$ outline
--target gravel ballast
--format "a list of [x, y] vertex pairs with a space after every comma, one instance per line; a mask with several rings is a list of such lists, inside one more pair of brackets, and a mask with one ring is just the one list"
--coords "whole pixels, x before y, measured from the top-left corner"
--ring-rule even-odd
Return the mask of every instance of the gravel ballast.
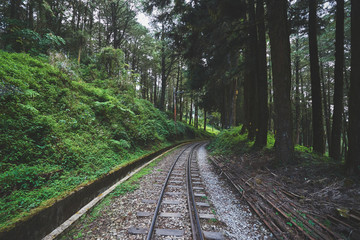
[[208, 195], [216, 211], [218, 219], [225, 223], [228, 227], [225, 231], [226, 236], [230, 239], [271, 239], [272, 235], [265, 227], [263, 223], [258, 220], [257, 217], [252, 214], [248, 206], [244, 202], [239, 200], [239, 196], [236, 195], [226, 181], [217, 174], [213, 166], [208, 160], [207, 152], [204, 146], [201, 146], [198, 152], [198, 163], [201, 170], [200, 172], [207, 189]]
[[[144, 200], [155, 200], [159, 197], [161, 180], [165, 178], [167, 172], [174, 160], [174, 157], [182, 151], [185, 147], [181, 147], [165, 157], [153, 168], [149, 174], [142, 177], [139, 181], [139, 187], [135, 191], [119, 196], [112, 196], [109, 203], [98, 209], [96, 214], [90, 213], [75, 224], [69, 232], [63, 235], [61, 239], [94, 239], [98, 240], [107, 239], [145, 239], [147, 235], [135, 235], [129, 234], [128, 230], [133, 227], [149, 228], [152, 216], [138, 218], [137, 212], [153, 212], [156, 204], [144, 202]], [[205, 190], [209, 203], [216, 214], [217, 223], [215, 228], [222, 227], [221, 231], [226, 239], [271, 239], [271, 234], [242, 201], [240, 201], [239, 196], [232, 192], [231, 188], [223, 178], [218, 176], [212, 164], [208, 161], [206, 149], [202, 145], [197, 152], [200, 176], [205, 186]], [[158, 237], [158, 239], [192, 239], [190, 224], [186, 221], [188, 212], [180, 212], [182, 217], [177, 220], [183, 222], [182, 229], [185, 234], [181, 237]], [[179, 201], [181, 205], [186, 204], [185, 200], [171, 196], [167, 196], [165, 200], [172, 201]], [[181, 207], [172, 209], [167, 209], [166, 212], [179, 212]], [[160, 225], [170, 227], [172, 225], [164, 222]], [[177, 188], [173, 191], [182, 191], [183, 189]]]

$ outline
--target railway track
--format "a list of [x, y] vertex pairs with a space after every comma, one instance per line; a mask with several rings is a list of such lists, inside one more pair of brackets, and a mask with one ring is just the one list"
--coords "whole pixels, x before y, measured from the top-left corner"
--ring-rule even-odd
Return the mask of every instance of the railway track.
[[[169, 170], [162, 171], [162, 177], [157, 179], [156, 185], [159, 191], [158, 199], [142, 199], [143, 203], [148, 206], [151, 205], [150, 211], [142, 211], [145, 207], [139, 210], [136, 214], [139, 224], [128, 229], [128, 233], [138, 239], [167, 239], [171, 238], [190, 239], [224, 239], [223, 234], [212, 230], [217, 228], [213, 226], [216, 222], [216, 217], [208, 201], [202, 181], [199, 170], [196, 157], [196, 151], [201, 144], [196, 144], [190, 144], [183, 148], [181, 152], [177, 154], [177, 156]], [[145, 225], [150, 222], [151, 218], [151, 223], [146, 226]], [[144, 222], [144, 218], [148, 220]]]

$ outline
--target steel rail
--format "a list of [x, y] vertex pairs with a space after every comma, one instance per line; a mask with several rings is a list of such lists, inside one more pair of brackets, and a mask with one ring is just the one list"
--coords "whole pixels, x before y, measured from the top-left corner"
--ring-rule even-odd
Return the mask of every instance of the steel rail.
[[146, 239], [149, 240], [151, 240], [155, 229], [155, 226], [158, 215], [161, 205], [164, 194], [169, 180], [175, 166], [179, 159], [186, 150], [193, 146], [192, 152], [196, 145], [197, 144], [192, 144], [188, 146], [178, 155], [172, 166], [169, 171], [162, 189], [160, 195], [156, 208], [154, 215], [152, 219], [151, 225]]
[[204, 240], [204, 236], [201, 227], [199, 215], [197, 209], [193, 190], [192, 186], [191, 171], [191, 162], [194, 150], [198, 145], [193, 148], [193, 149], [189, 155], [187, 165], [186, 177], [187, 183], [187, 191], [188, 205], [191, 224], [193, 239], [196, 240]]

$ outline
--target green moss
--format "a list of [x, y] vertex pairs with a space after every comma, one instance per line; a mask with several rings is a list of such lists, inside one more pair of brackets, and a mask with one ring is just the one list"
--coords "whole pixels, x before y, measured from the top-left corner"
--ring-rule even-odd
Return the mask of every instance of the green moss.
[[8, 53], [0, 51], [0, 204], [0, 229], [28, 214], [30, 210], [35, 208], [50, 199], [58, 197], [80, 185], [96, 179], [121, 165], [162, 147], [169, 145], [171, 141], [202, 136], [201, 132], [181, 123], [176, 125], [150, 103], [145, 100], [133, 98], [132, 93], [118, 91], [116, 84], [106, 84], [106, 89], [102, 83], [115, 80], [107, 79], [98, 79], [91, 82], [84, 82], [80, 77], [79, 72], [90, 72], [76, 69], [71, 64], [64, 69], [60, 69], [49, 64], [43, 59], [37, 59], [25, 54]]

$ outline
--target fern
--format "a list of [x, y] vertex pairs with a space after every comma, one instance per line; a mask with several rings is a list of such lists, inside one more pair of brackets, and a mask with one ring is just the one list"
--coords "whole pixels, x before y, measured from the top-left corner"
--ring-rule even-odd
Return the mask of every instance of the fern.
[[112, 146], [118, 150], [129, 149], [131, 148], [131, 144], [127, 141], [123, 139], [117, 140], [111, 139], [110, 142]]
[[20, 107], [24, 110], [30, 112], [34, 114], [38, 114], [39, 112], [39, 110], [38, 110], [34, 107], [28, 104], [19, 104]]
[[40, 96], [40, 94], [34, 90], [30, 89], [26, 89], [28, 90], [25, 90], [24, 94], [29, 97], [32, 98], [37, 97], [35, 96]]

